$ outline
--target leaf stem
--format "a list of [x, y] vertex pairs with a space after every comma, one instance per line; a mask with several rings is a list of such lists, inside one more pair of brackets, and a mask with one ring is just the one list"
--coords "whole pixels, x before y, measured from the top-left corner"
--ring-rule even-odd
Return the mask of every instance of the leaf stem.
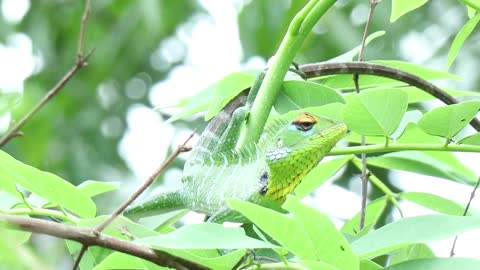
[[480, 146], [474, 145], [456, 145], [448, 144], [450, 145], [438, 144], [409, 143], [401, 143], [397, 144], [391, 144], [387, 146], [383, 144], [377, 144], [364, 146], [342, 147], [335, 148], [327, 154], [328, 156], [343, 155], [353, 154], [370, 153], [395, 152], [402, 151], [412, 151], [416, 150], [421, 151], [442, 151], [465, 152], [480, 152]]
[[63, 220], [75, 223], [76, 223], [80, 220], [78, 218], [72, 215], [66, 214], [60, 211], [48, 209], [38, 208], [32, 207], [34, 208], [20, 208], [5, 210], [0, 211], [4, 214], [19, 215], [41, 216], [57, 218]]

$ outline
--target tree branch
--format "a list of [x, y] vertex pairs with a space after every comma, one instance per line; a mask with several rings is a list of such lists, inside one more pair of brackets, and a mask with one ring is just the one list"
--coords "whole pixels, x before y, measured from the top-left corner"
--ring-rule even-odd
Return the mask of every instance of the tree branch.
[[[304, 73], [307, 78], [312, 78], [329, 75], [340, 74], [366, 74], [385, 77], [397, 80], [418, 88], [442, 101], [446, 104], [456, 104], [459, 102], [455, 98], [433, 84], [413, 74], [394, 68], [382, 65], [362, 62], [344, 62], [342, 63], [313, 63], [300, 66], [300, 70]], [[480, 121], [475, 117], [470, 123], [470, 124], [475, 130], [480, 131]]]
[[15, 227], [21, 230], [50, 235], [59, 238], [72, 240], [83, 244], [87, 246], [98, 246], [128, 254], [147, 260], [161, 266], [169, 267], [177, 269], [209, 269], [203, 266], [176, 256], [170, 254], [166, 252], [152, 249], [132, 242], [102, 234], [95, 233], [94, 229], [77, 227], [53, 222], [39, 219], [5, 214], [0, 214], [0, 223]]
[[[113, 211], [111, 215], [95, 228], [91, 231], [100, 237], [101, 232], [112, 222], [136, 199], [152, 184], [159, 175], [165, 171], [174, 160], [180, 153], [190, 149], [186, 145], [193, 136], [197, 130], [194, 130], [186, 140], [183, 144], [179, 145], [174, 152], [172, 152], [169, 156], [154, 172], [143, 184], [140, 188], [127, 198], [118, 208]], [[85, 252], [88, 248], [88, 243], [84, 243], [76, 259], [72, 269], [75, 270], [78, 266]]]
[[85, 9], [82, 18], [81, 27], [79, 37], [79, 45], [78, 47], [76, 61], [72, 68], [68, 71], [56, 85], [52, 88], [47, 93], [31, 110], [8, 131], [5, 135], [0, 138], [0, 147], [4, 145], [9, 141], [20, 133], [20, 129], [44, 106], [55, 96], [56, 96], [77, 72], [82, 68], [87, 65], [87, 61], [91, 55], [95, 51], [92, 49], [85, 55], [83, 51], [84, 43], [84, 39], [88, 17], [90, 12], [90, 0], [86, 0]]

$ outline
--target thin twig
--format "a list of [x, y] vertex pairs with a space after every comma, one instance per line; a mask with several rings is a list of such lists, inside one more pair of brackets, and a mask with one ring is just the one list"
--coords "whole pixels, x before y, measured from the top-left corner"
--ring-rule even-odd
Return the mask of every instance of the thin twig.
[[91, 0], [86, 0], [85, 2], [85, 6], [83, 15], [81, 21], [80, 30], [80, 34], [78, 43], [77, 56], [77, 62], [81, 62], [82, 58], [83, 58], [84, 46], [84, 41], [85, 37], [86, 27], [90, 13], [91, 7]]
[[72, 269], [77, 269], [77, 268], [79, 265], [81, 261], [81, 259], [86, 251], [88, 250], [88, 246], [84, 244], [83, 244], [73, 265]]
[[[184, 143], [178, 146], [168, 157], [141, 186], [122, 203], [118, 208], [114, 210], [110, 216], [106, 219], [92, 231], [96, 235], [100, 236], [101, 232], [112, 222], [135, 200], [156, 180], [159, 175], [163, 173], [180, 153], [190, 149], [186, 145], [197, 131], [195, 129], [184, 142]], [[85, 252], [80, 252], [76, 258], [74, 266], [71, 270], [75, 270], [79, 264]], [[84, 243], [81, 250], [85, 251], [88, 247], [88, 245]]]
[[96, 234], [92, 228], [83, 228], [35, 218], [4, 214], [0, 214], [0, 224], [9, 227], [16, 228], [27, 231], [49, 235], [56, 237], [75, 241], [83, 244], [87, 246], [98, 246], [128, 254], [144, 259], [161, 266], [177, 269], [196, 269], [205, 270], [209, 268], [196, 263], [170, 254], [160, 250], [155, 250], [145, 246], [132, 242], [102, 234]]
[[169, 156], [155, 171], [142, 185], [142, 186], [125, 200], [117, 209], [113, 211], [109, 218], [103, 221], [100, 225], [96, 227], [96, 231], [100, 232], [104, 229], [119, 215], [136, 199], [151, 185], [160, 174], [164, 172], [179, 154], [190, 149], [186, 145], [193, 136], [197, 130], [194, 130], [186, 140], [183, 144], [179, 145]]
[[94, 51], [92, 48], [85, 56], [83, 51], [84, 45], [84, 39], [88, 17], [90, 12], [90, 0], [86, 0], [85, 10], [82, 17], [81, 26], [79, 37], [79, 43], [77, 51], [77, 56], [76, 61], [74, 65], [62, 78], [29, 112], [8, 131], [5, 135], [0, 138], [0, 147], [4, 145], [18, 134], [23, 126], [45, 105], [55, 96], [59, 93], [71, 78], [82, 68], [86, 65], [89, 58]]
[[[367, 154], [363, 153], [361, 155], [362, 170], [361, 168], [361, 199], [362, 197], [361, 204], [361, 213], [360, 218], [359, 229], [362, 230], [364, 226], [365, 222], [366, 210], [366, 206], [368, 191], [368, 181], [366, 155]], [[372, 19], [375, 8], [378, 3], [378, 0], [370, 0], [370, 10], [364, 31], [361, 44], [360, 49], [358, 56], [358, 61], [363, 63], [364, 57], [364, 53], [366, 40], [369, 30], [370, 23]], [[353, 77], [355, 85], [357, 95], [360, 93], [359, 82], [359, 75], [357, 72]], [[361, 146], [365, 146], [366, 143], [364, 134], [361, 137]]]
[[76, 73], [80, 69], [85, 65], [88, 59], [93, 52], [92, 49], [86, 56], [81, 59], [81, 61], [76, 63], [64, 76], [40, 101], [20, 120], [0, 139], [0, 147], [7, 143], [10, 139], [16, 136], [20, 131], [20, 130], [25, 124], [28, 121], [45, 105], [57, 94]]
[[[360, 175], [361, 183], [361, 210], [359, 226], [359, 230], [363, 229], [365, 224], [366, 208], [367, 199], [368, 193], [368, 177], [366, 159], [366, 153], [361, 153], [361, 177]], [[357, 72], [353, 77], [355, 85], [357, 95], [360, 93], [359, 82], [359, 75]], [[364, 134], [361, 137], [361, 146], [366, 146], [366, 140]], [[360, 53], [363, 53], [363, 48], [365, 39], [363, 39], [361, 48]], [[359, 61], [361, 61], [362, 57], [359, 53]]]
[[359, 61], [361, 62], [364, 61], [364, 53], [365, 45], [369, 30], [370, 25], [376, 5], [381, 1], [379, 0], [370, 0], [370, 9], [366, 24], [365, 26], [360, 49], [359, 51], [358, 60]]
[[[480, 184], [480, 177], [479, 177], [474, 188], [471, 193], [467, 204], [464, 210], [463, 216], [466, 216], [470, 207], [471, 203], [472, 202], [475, 195], [475, 193], [478, 188]], [[450, 253], [450, 257], [453, 257], [455, 254], [455, 249], [456, 243], [458, 239], [458, 235], [456, 235], [454, 239]]]

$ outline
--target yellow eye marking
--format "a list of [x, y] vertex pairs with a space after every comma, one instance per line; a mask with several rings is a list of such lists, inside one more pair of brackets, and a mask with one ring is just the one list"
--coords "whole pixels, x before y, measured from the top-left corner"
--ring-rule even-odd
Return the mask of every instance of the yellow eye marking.
[[293, 120], [292, 124], [299, 130], [303, 131], [307, 131], [311, 129], [317, 122], [317, 121], [314, 116], [308, 113], [301, 113]]

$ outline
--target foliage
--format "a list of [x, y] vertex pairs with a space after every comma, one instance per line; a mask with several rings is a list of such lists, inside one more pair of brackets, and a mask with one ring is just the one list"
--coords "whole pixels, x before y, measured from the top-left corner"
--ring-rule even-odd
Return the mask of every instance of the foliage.
[[[293, 269], [478, 269], [480, 260], [469, 258], [440, 258], [426, 245], [435, 240], [445, 239], [480, 227], [480, 219], [475, 209], [463, 214], [463, 204], [431, 193], [394, 190], [385, 171], [398, 170], [447, 179], [461, 185], [474, 185], [479, 177], [455, 156], [453, 150], [480, 153], [480, 133], [466, 134], [468, 124], [480, 111], [480, 101], [465, 101], [424, 110], [417, 103], [436, 99], [415, 88], [395, 80], [360, 74], [360, 94], [352, 93], [354, 83], [351, 75], [329, 75], [306, 82], [290, 71], [276, 94], [266, 93], [274, 109], [271, 114], [268, 106], [263, 118], [302, 109], [344, 121], [352, 132], [343, 140], [350, 145], [343, 148], [342, 157], [323, 162], [313, 170], [283, 205], [286, 215], [245, 201], [229, 200], [229, 206], [253, 222], [239, 227], [230, 227], [209, 223], [182, 225], [180, 220], [186, 212], [169, 213], [154, 219], [135, 221], [120, 216], [104, 230], [104, 234], [158, 250], [212, 269], [282, 269], [286, 266]], [[70, 82], [68, 91], [23, 129], [26, 138], [14, 138], [0, 153], [0, 213], [28, 217], [47, 217], [81, 228], [93, 228], [107, 218], [98, 213], [116, 206], [95, 198], [112, 198], [120, 185], [109, 177], [102, 177], [108, 169], [116, 168], [120, 176], [127, 179], [130, 175], [119, 154], [113, 151], [120, 138], [120, 132], [112, 137], [97, 135], [101, 120], [114, 116], [123, 118], [130, 104], [147, 101], [147, 97], [131, 98], [119, 93], [114, 105], [104, 106], [93, 97], [92, 89], [104, 87], [117, 89], [135, 78], [142, 78], [146, 88], [167, 75], [167, 70], [179, 63], [169, 63], [165, 69], [155, 70], [147, 59], [158, 43], [173, 33], [180, 24], [195, 14], [205, 12], [192, 1], [160, 1], [140, 1], [94, 2], [86, 39], [89, 46], [95, 41], [106, 40], [95, 45], [96, 51], [87, 68]], [[22, 106], [13, 113], [15, 118], [27, 111], [45, 88], [65, 71], [76, 45], [77, 34], [72, 34], [72, 29], [77, 29], [83, 8], [79, 1], [51, 3], [32, 1], [31, 13], [18, 27], [32, 36], [36, 47], [44, 53], [45, 69], [28, 81], [25, 87], [36, 94], [25, 95]], [[355, 147], [359, 145], [362, 135], [366, 142], [376, 146], [376, 155], [367, 158], [367, 166], [372, 172], [370, 180], [375, 190], [366, 206], [365, 226], [360, 228], [360, 212], [346, 220], [342, 228], [337, 228], [331, 217], [299, 201], [337, 174], [345, 180], [362, 168]], [[303, 7], [319, 1], [292, 1], [288, 7], [268, 1], [253, 1], [244, 6], [238, 17], [243, 47], [247, 56], [258, 54], [268, 58], [290, 38], [287, 27], [296, 14], [309, 18]], [[179, 104], [182, 108], [168, 120], [187, 124], [186, 117], [207, 110], [205, 118], [210, 119], [232, 98], [251, 85], [258, 71], [249, 70], [230, 74], [195, 95], [183, 99]], [[315, 34], [300, 27], [305, 32], [285, 58], [279, 50], [275, 64], [287, 70], [294, 54], [301, 60], [335, 58], [351, 46], [347, 37], [332, 38], [333, 33]], [[28, 261], [11, 259], [17, 254], [38, 262], [36, 266], [52, 263], [26, 247], [33, 234], [6, 224], [0, 220], [0, 253], [0, 263], [18, 269], [33, 269]], [[168, 269], [141, 258], [100, 247], [89, 247], [80, 265], [81, 269]], [[401, 30], [410, 27], [404, 18], [425, 11], [422, 5], [434, 5], [425, 1], [397, 1], [391, 3], [390, 29]], [[426, 80], [457, 80], [459, 76], [406, 61], [392, 60], [374, 61], [409, 72]], [[476, 14], [460, 29], [452, 43], [445, 66], [450, 68], [479, 20], [478, 6], [462, 0], [469, 9], [477, 9]], [[401, 209], [400, 201], [408, 201], [438, 213], [389, 221], [385, 216]], [[353, 4], [349, 3], [344, 8], [324, 6], [315, 16], [325, 15], [320, 28], [333, 23], [337, 12], [351, 12]], [[385, 47], [396, 40], [377, 34], [371, 35], [372, 43], [367, 49], [374, 48], [376, 42], [383, 42]], [[0, 113], [13, 110], [12, 96], [1, 96]], [[67, 250], [76, 257], [82, 245], [66, 239]], [[478, 96], [478, 93], [446, 89], [455, 97]], [[379, 53], [377, 59], [399, 59], [395, 51]], [[52, 152], [61, 155], [50, 165], [43, 159]], [[265, 22], [259, 25], [253, 18], [260, 12]], [[383, 3], [377, 7], [380, 17], [387, 13]], [[342, 55], [351, 59], [359, 52], [355, 49]], [[63, 16], [41, 16], [55, 9]], [[316, 19], [308, 26], [317, 32]], [[77, 181], [80, 179], [101, 179], [105, 181]], [[143, 46], [137, 49], [128, 39]], [[428, 25], [430, 21], [423, 19], [421, 24]], [[382, 25], [374, 19], [373, 26]]]

